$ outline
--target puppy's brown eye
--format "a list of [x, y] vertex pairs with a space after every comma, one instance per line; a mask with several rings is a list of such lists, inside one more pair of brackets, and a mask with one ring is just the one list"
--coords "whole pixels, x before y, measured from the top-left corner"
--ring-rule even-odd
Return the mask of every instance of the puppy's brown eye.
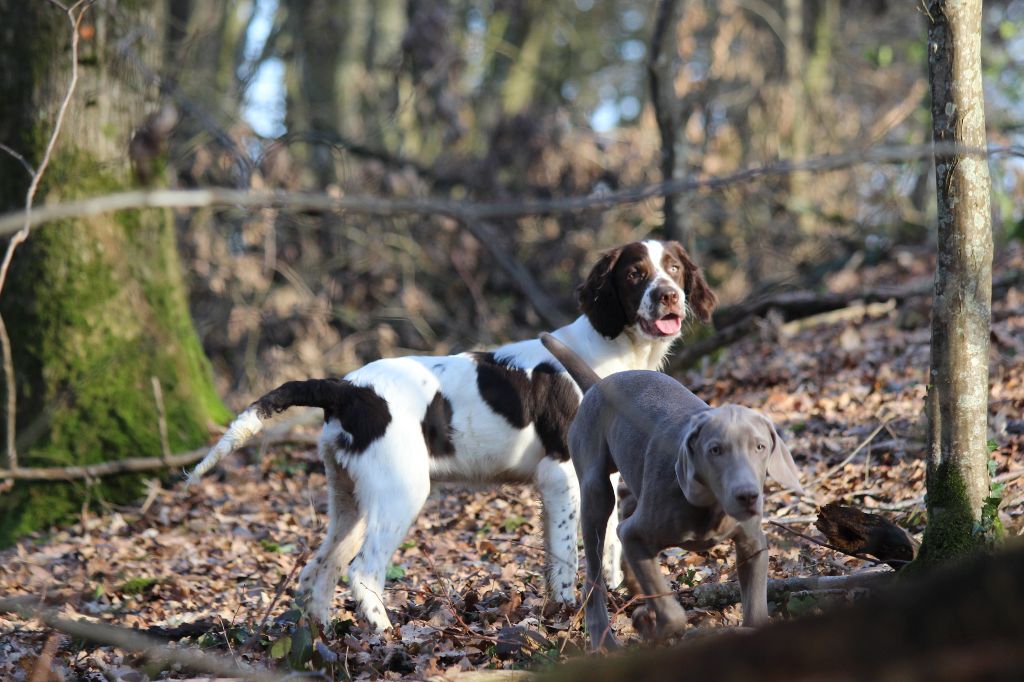
[[765, 451], [766, 447], [764, 443], [758, 443], [756, 447], [756, 450], [760, 452]]
[[721, 454], [721, 450], [720, 446], [716, 445], [711, 445], [708, 449], [708, 453], [713, 456], [717, 456], [717, 455]]
[[638, 279], [640, 275], [640, 271], [635, 269], [628, 272], [627, 278], [632, 281]]

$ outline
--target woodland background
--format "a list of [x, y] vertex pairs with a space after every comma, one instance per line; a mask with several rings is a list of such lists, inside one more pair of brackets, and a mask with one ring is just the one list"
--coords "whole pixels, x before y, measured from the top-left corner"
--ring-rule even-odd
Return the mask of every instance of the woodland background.
[[[343, 374], [372, 359], [411, 353], [449, 353], [528, 337], [574, 316], [574, 290], [603, 248], [647, 236], [679, 238], [691, 249], [724, 304], [715, 326], [725, 329], [759, 296], [844, 296], [843, 314], [815, 318], [803, 303], [752, 318], [737, 342], [669, 369], [711, 403], [732, 401], [763, 408], [781, 425], [818, 503], [841, 500], [882, 512], [916, 534], [922, 527], [929, 298], [935, 251], [935, 175], [927, 145], [930, 141], [925, 16], [915, 3], [778, 0], [635, 2], [508, 0], [262, 0], [230, 3], [172, 0], [151, 3], [94, 2], [78, 30], [81, 68], [102, 64], [103, 79], [87, 81], [75, 105], [110, 112], [98, 168], [130, 176], [125, 186], [323, 191], [330, 195], [515, 202], [602, 195], [675, 177], [709, 181], [693, 191], [575, 212], [469, 221], [441, 216], [239, 207], [173, 211], [174, 235], [186, 276], [188, 305], [219, 396], [234, 411], [283, 380]], [[258, 446], [224, 464], [224, 473], [185, 493], [174, 478], [133, 477], [130, 502], [101, 495], [88, 480], [70, 484], [75, 502], [1, 555], [0, 594], [46, 594], [66, 615], [136, 627], [170, 639], [192, 638], [241, 660], [327, 667], [335, 677], [450, 675], [470, 668], [542, 666], [580, 650], [585, 640], [577, 617], [545, 615], [540, 579], [539, 504], [519, 487], [487, 491], [444, 490], [434, 498], [395, 560], [391, 603], [404, 614], [399, 632], [378, 637], [343, 619], [335, 645], [300, 643], [288, 613], [289, 576], [322, 534], [322, 477], [307, 427], [280, 426], [290, 443]], [[1024, 443], [1024, 284], [1024, 163], [1018, 153], [990, 157], [996, 281], [991, 351], [990, 435], [999, 521], [1011, 536], [1024, 530], [1024, 498], [1016, 473]], [[1019, 149], [1024, 135], [1024, 1], [986, 2], [982, 43], [990, 145]], [[119, 649], [82, 644], [15, 616], [0, 618], [0, 675], [28, 679], [44, 661], [49, 674], [92, 678], [158, 674]], [[737, 611], [696, 604], [693, 587], [731, 579], [732, 555], [721, 547], [705, 556], [669, 552], [664, 561], [701, 627], [737, 624]], [[773, 526], [772, 576], [849, 574], [869, 566]], [[833, 171], [761, 172], [716, 187], [712, 180], [752, 168], [880, 149], [898, 162], [855, 162]], [[814, 504], [779, 494], [769, 499], [777, 523], [811, 536]], [[39, 201], [93, 194], [72, 182], [76, 168], [56, 168]], [[819, 608], [786, 598], [774, 604], [778, 619]], [[632, 604], [622, 595], [614, 627], [629, 634]], [[2, 154], [0, 179], [24, 173], [15, 159]], [[683, 349], [715, 335], [695, 325]], [[5, 210], [19, 208], [22, 193], [3, 196]], [[0, 1], [1, 16], [15, 17], [17, 3]], [[67, 58], [67, 36], [50, 48]], [[150, 386], [132, 399], [151, 404]]]

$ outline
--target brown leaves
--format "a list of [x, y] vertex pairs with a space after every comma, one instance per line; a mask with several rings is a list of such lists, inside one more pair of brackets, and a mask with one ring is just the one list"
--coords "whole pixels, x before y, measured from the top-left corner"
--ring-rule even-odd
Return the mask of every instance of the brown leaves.
[[[586, 647], [578, 610], [561, 611], [544, 598], [540, 503], [531, 488], [514, 486], [474, 491], [443, 487], [431, 499], [392, 561], [396, 568], [386, 586], [386, 601], [397, 630], [374, 635], [355, 619], [344, 583], [336, 590], [334, 631], [318, 639], [294, 606], [295, 570], [323, 538], [326, 506], [323, 476], [312, 447], [275, 447], [258, 459], [242, 454], [225, 461], [223, 481], [205, 479], [191, 490], [160, 491], [145, 515], [129, 508], [91, 517], [34, 542], [24, 542], [0, 554], [0, 595], [33, 594], [63, 606], [65, 615], [142, 628], [169, 639], [212, 647], [263, 667], [322, 669], [332, 678], [440, 677], [482, 668], [510, 669], [547, 664]], [[817, 505], [833, 501], [879, 511], [913, 533], [923, 527], [925, 423], [923, 412], [928, 356], [927, 319], [909, 325], [899, 308], [882, 317], [801, 328], [783, 340], [749, 338], [729, 349], [715, 366], [680, 378], [712, 404], [731, 401], [763, 409], [777, 422], [808, 482], [843, 463], [811, 489], [814, 499], [799, 499], [787, 492], [769, 493], [765, 512], [810, 535]], [[991, 353], [991, 424], [998, 475], [1017, 470], [1024, 452], [1024, 364], [1003, 339], [1024, 337], [1024, 295], [1014, 289], [994, 306], [999, 335]], [[704, 554], [668, 549], [662, 559], [695, 628], [720, 628], [740, 621], [738, 609], [693, 608], [692, 586], [736, 579], [734, 552], [724, 544]], [[812, 545], [769, 526], [771, 577], [847, 573], [865, 566], [864, 562]], [[26, 679], [37, 665], [50, 634], [33, 622], [0, 614], [0, 678]], [[60, 637], [49, 666], [66, 678], [114, 675], [142, 670], [131, 655], [105, 646], [82, 650]], [[1024, 528], [1024, 477], [1006, 481], [1002, 519], [1011, 535]], [[632, 618], [642, 603], [619, 591], [611, 596], [612, 623], [623, 641], [637, 641]]]

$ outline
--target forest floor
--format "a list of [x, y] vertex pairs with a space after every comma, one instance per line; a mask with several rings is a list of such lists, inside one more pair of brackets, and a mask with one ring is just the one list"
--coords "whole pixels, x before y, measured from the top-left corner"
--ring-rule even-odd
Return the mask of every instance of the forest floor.
[[[540, 504], [532, 490], [514, 486], [477, 490], [437, 489], [393, 560], [385, 597], [397, 628], [384, 634], [370, 634], [355, 621], [344, 585], [337, 589], [335, 635], [307, 646], [294, 620], [292, 593], [298, 570], [325, 533], [324, 477], [313, 446], [307, 443], [316, 430], [305, 426], [306, 442], [249, 447], [191, 489], [153, 485], [145, 504], [83, 515], [78, 523], [26, 541], [0, 554], [0, 596], [34, 595], [57, 607], [62, 616], [145, 630], [185, 644], [192, 642], [249, 665], [287, 671], [289, 661], [312, 659], [333, 678], [450, 678], [471, 670], [538, 668], [579, 654], [586, 648], [580, 613], [550, 612], [543, 596]], [[779, 426], [803, 473], [808, 500], [770, 488], [765, 510], [771, 553], [770, 576], [844, 575], [864, 570], [872, 563], [841, 554], [780, 527], [820, 539], [813, 525], [817, 505], [836, 500], [886, 516], [919, 537], [924, 521], [925, 398], [929, 355], [928, 299], [838, 321], [765, 322], [761, 330], [678, 378], [711, 403], [734, 402], [764, 410]], [[994, 300], [990, 380], [990, 433], [994, 471], [1004, 479], [1000, 517], [1009, 537], [1024, 533], [1024, 472], [1024, 288], [1018, 284]], [[0, 615], [0, 680], [189, 678], [188, 671], [150, 669], [137, 655], [55, 634], [36, 620]], [[722, 610], [695, 608], [692, 586], [736, 579], [733, 551], [724, 544], [707, 553], [664, 552], [664, 565], [696, 628], [722, 628], [740, 624], [738, 606]], [[828, 284], [831, 292], [930, 279], [932, 263], [909, 253], [887, 265], [836, 274]], [[620, 589], [613, 600], [613, 628], [631, 645], [640, 646], [629, 616], [637, 605]], [[1024, 267], [1024, 251], [1008, 248], [997, 260], [997, 270]], [[796, 604], [772, 603], [773, 620], [797, 616]]]

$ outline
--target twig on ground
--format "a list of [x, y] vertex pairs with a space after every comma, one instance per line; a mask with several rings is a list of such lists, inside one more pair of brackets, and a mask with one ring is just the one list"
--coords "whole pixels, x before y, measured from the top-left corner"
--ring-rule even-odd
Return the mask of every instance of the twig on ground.
[[843, 469], [848, 463], [854, 459], [859, 452], [869, 445], [878, 433], [885, 428], [892, 419], [892, 417], [887, 417], [842, 461], [828, 469], [809, 483], [808, 487], [816, 486], [822, 481], [830, 477], [835, 473]]
[[274, 673], [242, 668], [222, 657], [190, 648], [172, 648], [151, 637], [136, 631], [103, 623], [66, 619], [58, 616], [54, 610], [37, 608], [33, 605], [36, 600], [32, 597], [26, 598], [0, 598], [0, 612], [18, 613], [24, 617], [38, 620], [47, 626], [76, 638], [140, 654], [162, 668], [178, 665], [191, 670], [222, 676], [243, 678], [260, 682], [280, 682], [284, 677]]
[[270, 614], [273, 610], [287, 586], [293, 579], [299, 567], [304, 565], [309, 554], [309, 550], [304, 550], [297, 558], [290, 572], [279, 582], [272, 600], [265, 611], [253, 635], [246, 643], [245, 650], [252, 650], [258, 643], [264, 632]]
[[782, 523], [770, 519], [766, 522], [789, 533], [812, 543], [840, 553], [846, 555], [851, 556], [860, 560], [871, 563], [873, 565], [883, 565], [884, 562], [870, 558], [866, 556], [851, 553], [829, 543], [791, 528]]
[[[183, 467], [200, 460], [209, 452], [209, 446], [169, 456], [129, 458], [90, 465], [62, 467], [21, 467], [13, 469], [0, 469], [0, 480], [10, 479], [15, 480], [63, 480], [90, 479], [126, 473], [133, 473]], [[301, 434], [292, 434], [269, 438], [263, 441], [273, 444], [284, 443], [315, 444], [315, 438]]]

